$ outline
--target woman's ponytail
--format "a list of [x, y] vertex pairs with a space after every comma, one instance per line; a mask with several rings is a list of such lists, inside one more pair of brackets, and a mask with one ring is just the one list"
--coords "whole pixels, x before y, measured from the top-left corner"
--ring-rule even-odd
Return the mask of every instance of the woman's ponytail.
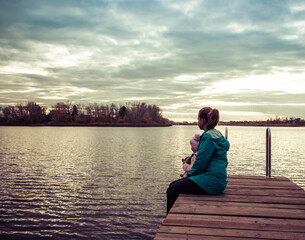
[[211, 129], [215, 128], [219, 121], [219, 111], [217, 109], [213, 109], [208, 113], [207, 117], [208, 123], [207, 121], [206, 127], [207, 129]]
[[211, 129], [215, 128], [219, 121], [219, 111], [217, 109], [213, 109], [209, 107], [203, 107], [199, 112], [199, 118], [203, 119], [205, 120], [205, 124], [207, 129]]

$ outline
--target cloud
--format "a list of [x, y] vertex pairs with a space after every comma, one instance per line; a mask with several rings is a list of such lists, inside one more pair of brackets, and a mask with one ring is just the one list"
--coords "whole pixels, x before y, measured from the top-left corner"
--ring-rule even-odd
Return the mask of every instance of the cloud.
[[303, 16], [305, 4], [301, 1], [186, 1], [172, 1], [168, 0], [152, 1], [63, 1], [30, 0], [26, 1], [0, 1], [0, 104], [4, 105], [30, 101], [34, 101], [48, 105], [64, 100], [86, 103], [117, 103], [129, 101], [141, 101], [160, 106], [164, 111], [164, 115], [169, 118], [195, 120], [199, 108], [205, 105], [215, 106], [225, 113], [222, 120], [245, 119], [264, 119], [268, 116], [279, 115], [295, 116], [304, 118], [304, 67], [305, 33]]

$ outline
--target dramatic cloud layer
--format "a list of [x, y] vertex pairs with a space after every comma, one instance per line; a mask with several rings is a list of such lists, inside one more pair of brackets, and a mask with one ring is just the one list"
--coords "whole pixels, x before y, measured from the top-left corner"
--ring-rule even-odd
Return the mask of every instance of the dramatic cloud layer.
[[19, 1], [1, 0], [0, 5], [0, 105], [5, 105], [32, 101], [48, 106], [61, 101], [71, 101], [77, 103], [123, 103], [133, 101], [141, 101], [160, 106], [164, 116], [174, 120], [182, 120], [195, 121], [199, 109], [203, 106], [217, 107], [221, 112], [221, 120], [261, 120], [276, 116], [298, 117], [305, 118], [305, 1], [222, 0], [190, 1], [165, 0], [155, 1], [136, 0], [124, 1], [91, 1], [31, 0]]

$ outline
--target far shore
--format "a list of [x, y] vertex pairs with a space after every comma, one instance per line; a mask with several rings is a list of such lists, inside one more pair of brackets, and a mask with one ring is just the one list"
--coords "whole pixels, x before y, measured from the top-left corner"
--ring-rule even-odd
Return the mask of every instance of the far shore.
[[289, 124], [267, 124], [269, 123], [263, 124], [237, 124], [223, 123], [218, 125], [223, 126], [243, 126], [247, 127], [245, 126], [259, 127], [263, 126], [264, 127], [305, 127], [305, 125]]
[[[165, 124], [146, 124], [142, 123], [142, 124], [120, 123], [92, 123], [88, 124], [74, 123], [54, 123], [44, 124], [46, 123], [40, 124], [12, 124], [14, 123], [8, 124], [0, 124], [0, 126], [18, 126], [23, 127], [21, 126], [32, 127], [170, 127], [175, 125], [180, 126], [178, 125], [185, 126], [195, 126], [198, 124], [196, 123], [177, 123], [171, 122], [173, 123]], [[275, 123], [253, 122], [221, 122], [217, 125], [222, 126], [229, 126], [262, 127], [305, 127], [305, 124], [301, 125], [302, 124], [282, 123]]]
[[[219, 122], [218, 126], [239, 126], [264, 127], [305, 127], [305, 124], [303, 123], [276, 123], [265, 122], [257, 121], [259, 122], [252, 121], [254, 122], [248, 121], [250, 122], [236, 122], [232, 121], [230, 122]], [[197, 123], [189, 123], [183, 122], [185, 123], [175, 123], [172, 125], [197, 125]]]
[[0, 126], [15, 126], [38, 127], [169, 127], [173, 125], [171, 124], [139, 124], [119, 123], [93, 123], [89, 124], [73, 123], [50, 123], [48, 124], [0, 124]]

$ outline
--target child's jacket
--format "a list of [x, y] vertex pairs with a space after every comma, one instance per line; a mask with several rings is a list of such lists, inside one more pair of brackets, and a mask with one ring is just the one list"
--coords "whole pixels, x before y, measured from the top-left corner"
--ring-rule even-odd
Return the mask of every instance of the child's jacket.
[[188, 163], [184, 163], [182, 167], [185, 172], [189, 172], [187, 171], [191, 170], [192, 167], [195, 161], [197, 153], [194, 153], [194, 155], [193, 153], [191, 157], [191, 161], [188, 165]]
[[230, 146], [229, 142], [225, 139], [221, 132], [215, 129], [211, 129], [205, 131], [201, 136], [196, 159], [193, 165], [191, 170], [188, 172], [187, 176], [205, 191], [210, 194], [216, 194], [223, 193], [226, 187], [228, 181], [227, 176], [226, 168], [228, 164], [227, 157], [227, 152]]

